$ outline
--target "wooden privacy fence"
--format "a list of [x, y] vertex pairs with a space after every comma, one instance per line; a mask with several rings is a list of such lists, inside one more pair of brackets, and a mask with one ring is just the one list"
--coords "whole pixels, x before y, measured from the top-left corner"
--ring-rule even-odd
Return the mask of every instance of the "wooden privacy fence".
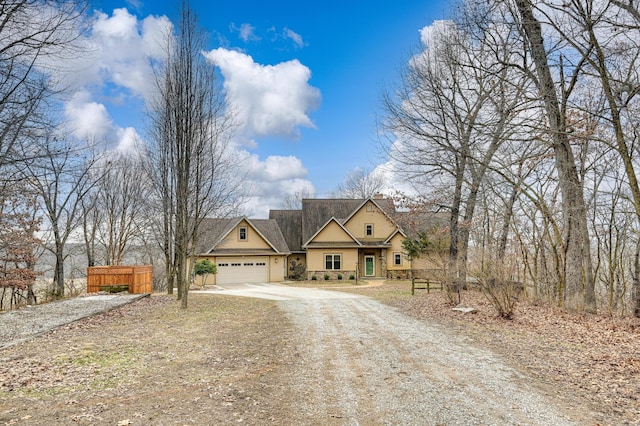
[[128, 292], [133, 294], [152, 293], [153, 289], [152, 265], [139, 265], [137, 266], [100, 266], [87, 268], [87, 293], [99, 292], [103, 287], [128, 286]]

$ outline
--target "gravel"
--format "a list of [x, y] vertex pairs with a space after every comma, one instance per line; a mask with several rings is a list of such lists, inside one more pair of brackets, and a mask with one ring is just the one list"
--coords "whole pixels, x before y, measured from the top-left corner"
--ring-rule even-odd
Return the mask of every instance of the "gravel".
[[24, 308], [0, 313], [0, 349], [6, 348], [47, 332], [66, 324], [72, 323], [81, 319], [111, 310], [149, 295], [144, 294], [106, 295], [99, 294], [62, 300], [35, 306], [28, 306]]
[[374, 300], [362, 297], [347, 299], [321, 299], [279, 302], [299, 331], [300, 339], [298, 373], [292, 386], [300, 396], [298, 411], [301, 417], [295, 420], [306, 425], [325, 419], [330, 423], [349, 425], [370, 424], [475, 425], [569, 425], [590, 423], [588, 413], [572, 413], [572, 420], [566, 410], [555, 405], [553, 391], [544, 391], [532, 383], [530, 378], [510, 367], [495, 354], [467, 343], [465, 339], [442, 327], [411, 318]]

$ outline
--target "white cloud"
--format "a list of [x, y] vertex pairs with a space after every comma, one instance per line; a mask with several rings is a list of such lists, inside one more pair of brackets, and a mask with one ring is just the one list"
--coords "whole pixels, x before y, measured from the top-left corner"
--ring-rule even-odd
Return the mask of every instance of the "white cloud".
[[[137, 102], [149, 99], [153, 91], [150, 60], [163, 58], [167, 30], [171, 24], [166, 17], [148, 17], [142, 21], [123, 9], [116, 9], [111, 16], [98, 11], [91, 33], [83, 41], [89, 53], [66, 64], [69, 70], [75, 70], [75, 74], [70, 73], [69, 96], [65, 104], [65, 113], [68, 127], [76, 137], [103, 143], [108, 147], [120, 150], [131, 150], [142, 140], [134, 127], [120, 127], [110, 115], [109, 108], [115, 106], [130, 107], [133, 103], [131, 97], [138, 98]], [[241, 130], [241, 137], [246, 140], [262, 136], [299, 137], [299, 127], [315, 127], [308, 114], [320, 104], [320, 92], [309, 84], [310, 70], [296, 60], [271, 66], [256, 64], [250, 56], [223, 49], [217, 49], [206, 55], [219, 66], [225, 80], [225, 88], [234, 107], [245, 125]], [[308, 172], [299, 158], [292, 156], [272, 156], [262, 159], [237, 143], [233, 148], [240, 168], [247, 173], [246, 186], [250, 191], [246, 207], [247, 213], [255, 217], [267, 217], [269, 209], [280, 208], [285, 197], [302, 192], [314, 194], [316, 189], [307, 178]], [[254, 32], [249, 26], [244, 28], [247, 38]]]
[[154, 91], [150, 58], [157, 59], [164, 57], [164, 42], [171, 25], [170, 21], [165, 17], [148, 17], [143, 20], [139, 20], [125, 9], [115, 9], [111, 16], [101, 12], [96, 12], [91, 30], [86, 37], [78, 39], [84, 53], [53, 68], [60, 71], [58, 78], [68, 94], [64, 108], [68, 128], [75, 137], [101, 143], [108, 147], [117, 147], [122, 150], [133, 146], [140, 137], [134, 128], [123, 128], [114, 123], [105, 104], [97, 100], [107, 100], [113, 105], [125, 105], [131, 102], [131, 97], [137, 98], [141, 101], [148, 100]]
[[303, 165], [301, 160], [293, 156], [268, 156], [264, 163], [264, 178], [274, 181], [287, 180], [303, 177], [307, 175], [308, 171]]
[[170, 23], [166, 17], [149, 17], [140, 22], [125, 9], [115, 9], [111, 17], [99, 12], [93, 28], [92, 41], [101, 48], [99, 66], [100, 76], [104, 81], [111, 82], [147, 99], [153, 91], [153, 82], [151, 65], [149, 58], [158, 59], [164, 57], [164, 47], [165, 39]]
[[80, 37], [76, 43], [77, 55], [73, 58], [63, 58], [63, 62], [48, 65], [58, 71], [57, 80], [67, 93], [91, 87], [102, 89], [107, 88], [115, 93], [108, 94], [115, 98], [122, 96], [137, 96], [147, 100], [153, 91], [153, 82], [150, 58], [156, 60], [164, 56], [164, 46], [167, 33], [172, 26], [167, 17], [149, 17], [140, 21], [123, 8], [114, 10], [111, 16], [98, 11], [93, 15], [92, 27], [88, 34]]
[[236, 51], [219, 48], [205, 54], [207, 58], [219, 67], [224, 77], [224, 86], [244, 128], [242, 136], [248, 139], [263, 136], [278, 136], [296, 139], [300, 136], [299, 127], [316, 128], [308, 114], [319, 106], [321, 98], [319, 90], [307, 84], [311, 76], [310, 70], [296, 59], [274, 65], [263, 65], [255, 63], [249, 55]]
[[84, 91], [80, 91], [75, 94], [70, 101], [65, 104], [65, 115], [67, 119], [66, 126], [76, 138], [101, 144], [107, 147], [116, 148], [122, 150], [133, 148], [140, 138], [137, 132], [134, 128], [123, 128], [114, 124], [105, 106], [102, 104], [92, 101], [88, 92]]
[[125, 128], [118, 128], [117, 131], [118, 138], [117, 145], [116, 149], [123, 152], [131, 152], [136, 149], [140, 148], [141, 139], [135, 128], [130, 127]]
[[70, 101], [65, 104], [65, 115], [67, 118], [67, 128], [79, 139], [87, 140], [85, 139], [105, 140], [109, 138], [114, 126], [109, 115], [107, 110], [104, 105], [91, 101], [89, 92], [81, 91], [76, 93]]
[[300, 48], [305, 46], [305, 44], [301, 35], [295, 32], [290, 29], [285, 27], [283, 32], [285, 37], [292, 40], [297, 48]]
[[237, 27], [233, 22], [230, 26], [231, 31], [238, 32], [240, 39], [245, 42], [254, 41], [260, 40], [260, 37], [255, 34], [255, 27], [248, 23], [244, 23]]
[[282, 208], [283, 200], [289, 196], [299, 193], [316, 194], [315, 186], [306, 178], [308, 173], [299, 158], [292, 156], [270, 156], [262, 160], [255, 154], [250, 153], [242, 148], [236, 148], [235, 156], [238, 160], [238, 164], [248, 173], [243, 183], [248, 197], [243, 207], [244, 213], [252, 217], [261, 218], [267, 218], [269, 210]]

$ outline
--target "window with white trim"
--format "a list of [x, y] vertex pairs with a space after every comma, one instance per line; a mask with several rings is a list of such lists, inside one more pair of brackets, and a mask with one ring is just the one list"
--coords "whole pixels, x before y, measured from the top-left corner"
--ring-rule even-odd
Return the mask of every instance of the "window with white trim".
[[394, 266], [401, 266], [402, 264], [402, 255], [399, 253], [394, 253]]
[[325, 269], [328, 270], [340, 270], [341, 268], [341, 255], [339, 254], [326, 254], [325, 257]]
[[245, 227], [240, 227], [239, 230], [239, 240], [242, 241], [247, 241], [247, 228]]
[[365, 224], [365, 236], [369, 237], [373, 237], [374, 233], [374, 229], [373, 224]]

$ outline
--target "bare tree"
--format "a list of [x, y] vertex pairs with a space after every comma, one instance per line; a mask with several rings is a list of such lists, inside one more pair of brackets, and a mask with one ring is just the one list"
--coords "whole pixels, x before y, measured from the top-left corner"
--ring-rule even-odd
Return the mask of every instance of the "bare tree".
[[31, 193], [23, 182], [3, 182], [0, 191], [0, 311], [4, 307], [6, 291], [9, 291], [9, 306], [14, 307], [25, 303], [34, 305], [37, 301], [33, 287], [38, 274], [35, 269], [35, 263], [38, 255], [37, 251], [40, 241], [35, 235], [39, 230], [40, 219], [35, 208], [35, 195]]
[[509, 43], [509, 34], [504, 35], [482, 22], [474, 21], [475, 27], [452, 23], [439, 23], [431, 28], [427, 49], [411, 58], [408, 70], [403, 76], [403, 85], [397, 93], [385, 96], [385, 106], [389, 118], [384, 125], [395, 143], [386, 149], [392, 160], [401, 165], [404, 174], [423, 188], [435, 195], [450, 213], [449, 286], [455, 290], [461, 286], [453, 284], [466, 281], [466, 269], [470, 227], [475, 213], [478, 195], [494, 157], [505, 140], [523, 138], [515, 134], [522, 121], [519, 117], [524, 104], [522, 77], [503, 65], [513, 55]]
[[95, 189], [97, 197], [97, 202], [94, 209], [100, 212], [101, 217], [96, 236], [104, 250], [104, 260], [106, 265], [121, 265], [127, 249], [140, 233], [147, 229], [145, 213], [146, 213], [145, 202], [150, 192], [147, 176], [142, 158], [134, 152], [113, 152], [104, 161], [107, 168]]
[[288, 194], [282, 201], [280, 208], [287, 210], [302, 210], [302, 200], [306, 198], [313, 198], [314, 194], [311, 190], [303, 189], [292, 194]]
[[38, 149], [30, 149], [33, 135], [47, 125], [44, 108], [46, 100], [55, 93], [51, 83], [51, 75], [50, 63], [72, 53], [74, 42], [82, 32], [81, 28], [87, 3], [83, 0], [32, 0], [24, 1], [2, 0], [0, 7], [0, 168], [19, 163], [39, 155]]
[[157, 96], [151, 107], [150, 122], [152, 141], [148, 154], [151, 159], [152, 180], [162, 209], [162, 245], [165, 258], [168, 289], [171, 294], [175, 282], [182, 308], [188, 307], [187, 298], [190, 282], [188, 261], [193, 252], [202, 219], [211, 214], [217, 213], [234, 202], [241, 178], [233, 168], [234, 164], [228, 150], [228, 140], [233, 129], [232, 117], [226, 109], [226, 100], [217, 83], [215, 70], [202, 54], [205, 46], [205, 34], [198, 26], [196, 15], [187, 1], [183, 1], [174, 34], [166, 34], [166, 61], [156, 76]]
[[[602, 96], [608, 107], [605, 111], [593, 111], [596, 120], [603, 118], [611, 133], [611, 144], [617, 152], [623, 165], [637, 221], [640, 223], [640, 185], [636, 170], [638, 165], [634, 163], [634, 149], [637, 145], [640, 128], [636, 118], [640, 105], [638, 98], [640, 91], [640, 74], [637, 69], [640, 64], [640, 12], [637, 5], [632, 2], [583, 0], [572, 2], [563, 8], [551, 8], [550, 10], [567, 19], [549, 19], [550, 24], [585, 60], [589, 66], [588, 75], [592, 72], [599, 83]], [[635, 304], [633, 313], [640, 318], [640, 278], [634, 281]], [[640, 277], [640, 269], [633, 276]], [[624, 30], [617, 31], [618, 27]]]
[[50, 133], [46, 139], [39, 144], [41, 154], [36, 158], [24, 164], [21, 171], [25, 181], [37, 195], [44, 218], [43, 229], [45, 236], [43, 240], [44, 247], [55, 256], [55, 266], [53, 280], [54, 285], [53, 294], [59, 297], [63, 296], [65, 291], [65, 282], [64, 261], [67, 255], [66, 245], [73, 232], [77, 230], [82, 218], [82, 201], [99, 179], [95, 172], [98, 164], [98, 157], [88, 150], [84, 150], [73, 147], [71, 142], [59, 139]]
[[379, 172], [365, 168], [357, 167], [349, 172], [343, 181], [332, 195], [337, 198], [362, 199], [370, 198], [381, 192], [384, 187], [385, 181], [384, 176]]
[[[586, 216], [587, 212], [581, 183], [569, 137], [569, 129], [567, 125], [568, 100], [574, 89], [584, 62], [580, 60], [571, 64], [570, 74], [565, 77], [561, 58], [559, 84], [554, 79], [554, 74], [551, 69], [550, 53], [546, 49], [545, 38], [542, 28], [542, 24], [534, 12], [535, 6], [529, 0], [515, 0], [513, 9], [509, 9], [511, 2], [495, 2], [496, 10], [501, 10], [502, 21], [514, 28], [521, 29], [522, 43], [524, 50], [520, 60], [513, 61], [510, 65], [522, 71], [535, 85], [538, 95], [533, 98], [538, 99], [546, 118], [547, 131], [543, 138], [553, 148], [559, 183], [562, 194], [563, 216], [564, 271], [566, 288], [561, 298], [566, 306], [573, 309], [580, 309], [584, 307], [590, 310], [595, 309], [595, 295]], [[504, 14], [504, 10], [509, 10], [513, 21], [503, 19], [509, 15]], [[524, 60], [530, 56], [531, 64]]]
[[97, 258], [97, 239], [98, 229], [102, 221], [102, 214], [98, 204], [99, 193], [97, 190], [93, 189], [86, 194], [86, 196], [82, 198], [81, 203], [82, 218], [81, 223], [83, 234], [83, 238], [85, 246], [85, 252], [87, 259], [87, 266], [90, 267], [96, 266]]

